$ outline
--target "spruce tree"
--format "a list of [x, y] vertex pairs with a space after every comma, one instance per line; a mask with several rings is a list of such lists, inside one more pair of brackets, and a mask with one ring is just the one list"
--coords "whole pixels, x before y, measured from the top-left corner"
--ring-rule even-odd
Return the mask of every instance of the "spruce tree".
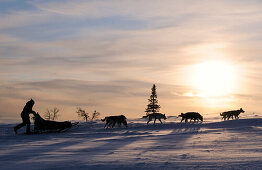
[[157, 95], [156, 92], [156, 87], [154, 83], [153, 86], [151, 89], [152, 90], [149, 100], [148, 98], [149, 104], [148, 103], [147, 107], [145, 111], [147, 115], [153, 113], [158, 113], [160, 109], [160, 105], [158, 105]]

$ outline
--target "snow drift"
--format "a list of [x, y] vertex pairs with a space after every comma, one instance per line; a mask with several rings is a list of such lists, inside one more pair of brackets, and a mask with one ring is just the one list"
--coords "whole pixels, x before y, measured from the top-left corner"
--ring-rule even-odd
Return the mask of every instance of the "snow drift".
[[262, 165], [262, 118], [256, 118], [225, 121], [215, 120], [207, 120], [201, 124], [190, 124], [180, 123], [176, 117], [169, 117], [164, 124], [146, 125], [146, 121], [142, 119], [128, 120], [129, 128], [103, 129], [104, 124], [100, 121], [95, 122], [80, 123], [78, 128], [72, 128], [65, 132], [48, 134], [32, 135], [26, 135], [22, 134], [22, 128], [19, 135], [14, 135], [13, 128], [14, 124], [0, 124], [0, 169], [260, 169]]

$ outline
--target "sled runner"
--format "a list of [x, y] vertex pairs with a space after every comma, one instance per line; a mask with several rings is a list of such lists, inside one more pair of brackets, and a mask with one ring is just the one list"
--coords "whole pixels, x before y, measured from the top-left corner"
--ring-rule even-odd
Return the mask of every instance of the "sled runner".
[[68, 121], [61, 122], [46, 120], [41, 117], [37, 112], [35, 115], [34, 113], [34, 120], [35, 118], [34, 127], [34, 132], [32, 133], [45, 133], [60, 132], [62, 131], [70, 128], [77, 125], [79, 122], [72, 123]]

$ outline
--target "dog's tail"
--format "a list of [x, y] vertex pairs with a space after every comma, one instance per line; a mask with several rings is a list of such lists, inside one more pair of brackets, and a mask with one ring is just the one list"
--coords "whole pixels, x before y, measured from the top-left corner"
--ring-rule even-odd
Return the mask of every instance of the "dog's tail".
[[147, 116], [143, 116], [142, 118], [146, 118], [150, 115], [145, 115]]
[[185, 113], [180, 113], [182, 114], [178, 115], [178, 117], [182, 117], [184, 114]]
[[100, 120], [104, 122], [106, 119], [106, 117], [103, 119]]

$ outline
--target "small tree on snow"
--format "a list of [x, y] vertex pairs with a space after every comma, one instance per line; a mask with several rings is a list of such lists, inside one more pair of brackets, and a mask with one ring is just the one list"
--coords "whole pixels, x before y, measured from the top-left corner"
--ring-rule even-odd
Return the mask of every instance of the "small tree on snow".
[[46, 118], [44, 119], [51, 120], [51, 111], [48, 109], [47, 109], [44, 116]]
[[95, 109], [94, 112], [92, 114], [91, 120], [97, 119], [99, 117], [100, 113], [101, 112], [97, 112]]
[[87, 121], [89, 118], [89, 113], [86, 112], [86, 111], [79, 107], [79, 109], [78, 107], [76, 112], [78, 115], [78, 117], [83, 118], [87, 123]]
[[57, 108], [55, 107], [52, 109], [47, 109], [44, 116], [46, 118], [44, 119], [50, 120], [54, 120], [58, 119], [59, 115], [58, 112], [61, 111]]
[[159, 112], [160, 108], [160, 105], [158, 105], [157, 95], [156, 91], [156, 87], [154, 83], [153, 86], [151, 89], [151, 94], [149, 100], [148, 98], [149, 104], [147, 106], [146, 111], [145, 109], [146, 115], [153, 113], [155, 113]]

